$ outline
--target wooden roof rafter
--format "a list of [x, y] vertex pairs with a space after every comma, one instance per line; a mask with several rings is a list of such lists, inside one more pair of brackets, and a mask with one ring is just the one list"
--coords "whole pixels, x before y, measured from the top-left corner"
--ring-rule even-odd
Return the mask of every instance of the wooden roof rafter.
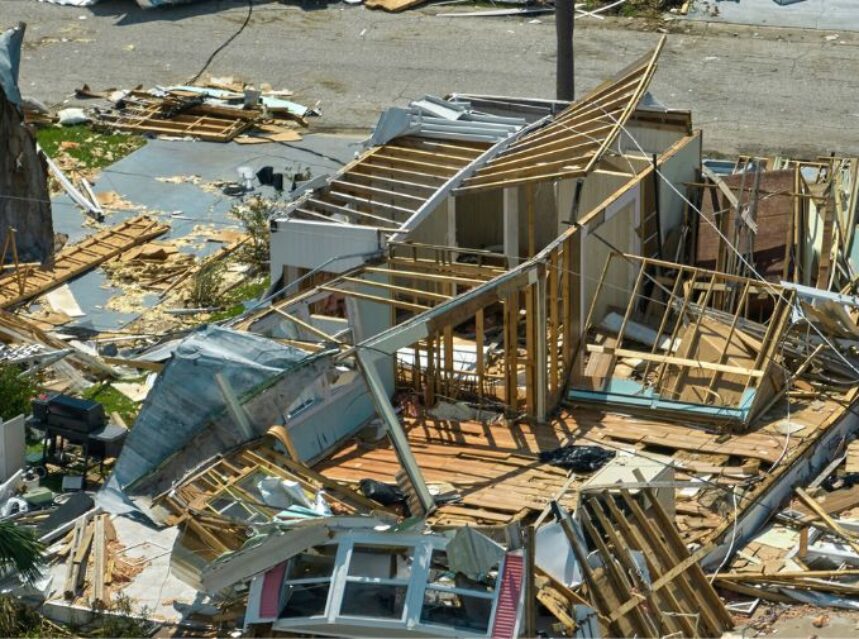
[[592, 170], [616, 139], [646, 93], [656, 69], [656, 63], [666, 41], [663, 37], [654, 50], [644, 56], [611, 79], [603, 83], [550, 120], [546, 125], [526, 133], [480, 168], [457, 189], [456, 193], [466, 193], [514, 186], [565, 177], [582, 177]]
[[461, 142], [455, 140], [441, 141], [405, 136], [371, 149], [345, 166], [322, 187], [311, 190], [293, 202], [287, 209], [287, 215], [317, 221], [328, 220], [332, 223], [347, 223], [378, 227], [389, 233], [399, 229], [431, 200], [452, 179], [484, 155], [491, 145], [487, 143]]
[[[443, 292], [446, 285], [459, 293], [484, 284], [506, 270], [495, 266], [434, 260], [416, 256], [404, 256], [393, 256], [384, 261], [361, 265], [334, 277], [308, 290], [302, 291], [283, 300], [274, 301], [234, 326], [241, 330], [254, 330], [254, 325], [268, 316], [274, 315], [293, 323], [306, 332], [326, 341], [338, 341], [329, 335], [321, 335], [308, 326], [302, 310], [335, 295], [381, 304], [418, 314], [425, 312], [442, 303], [450, 301], [455, 295]], [[495, 256], [486, 251], [437, 246], [438, 251], [474, 253], [480, 255]], [[395, 244], [391, 246], [409, 250], [410, 244]], [[415, 245], [425, 249], [431, 245]]]

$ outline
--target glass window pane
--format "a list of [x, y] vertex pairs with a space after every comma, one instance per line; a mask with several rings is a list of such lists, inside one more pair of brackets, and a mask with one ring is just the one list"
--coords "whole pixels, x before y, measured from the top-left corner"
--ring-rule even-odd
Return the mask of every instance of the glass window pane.
[[346, 586], [340, 611], [341, 615], [398, 619], [402, 617], [407, 591], [407, 586], [384, 585], [371, 583], [349, 582]]
[[461, 595], [427, 588], [424, 595], [424, 601], [420, 618], [421, 623], [445, 625], [480, 632], [488, 631], [493, 600], [489, 598], [484, 598]]
[[413, 549], [409, 547], [377, 546], [355, 544], [353, 548], [349, 568], [348, 575], [352, 576], [387, 579], [408, 579], [410, 575]]
[[334, 567], [334, 561], [338, 545], [326, 545], [312, 548], [305, 552], [295, 556], [290, 561], [287, 569], [286, 580], [308, 579], [315, 578], [328, 578], [332, 576]]
[[286, 618], [320, 616], [325, 614], [328, 595], [330, 587], [330, 580], [321, 583], [299, 584], [286, 584], [284, 591], [284, 605], [279, 617]]

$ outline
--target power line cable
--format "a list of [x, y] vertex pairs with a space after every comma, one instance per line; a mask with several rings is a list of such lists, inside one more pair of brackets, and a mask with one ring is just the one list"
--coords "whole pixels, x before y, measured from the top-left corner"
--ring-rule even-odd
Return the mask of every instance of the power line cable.
[[186, 82], [192, 85], [206, 71], [217, 55], [233, 42], [244, 30], [249, 23], [253, 13], [254, 7], [253, 0], [248, 0], [248, 10], [245, 19], [237, 30], [211, 53], [200, 70]]

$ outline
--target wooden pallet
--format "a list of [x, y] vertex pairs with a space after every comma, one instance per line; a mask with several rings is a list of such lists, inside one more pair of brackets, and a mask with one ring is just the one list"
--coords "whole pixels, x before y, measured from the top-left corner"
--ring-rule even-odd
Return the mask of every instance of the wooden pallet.
[[66, 248], [56, 255], [53, 268], [39, 267], [23, 267], [7, 273], [0, 278], [0, 308], [6, 308], [33, 298], [54, 288], [96, 267], [104, 262], [117, 256], [136, 245], [144, 243], [168, 231], [170, 227], [148, 216], [142, 215], [125, 221], [115, 226], [101, 231], [72, 246]]
[[223, 142], [229, 141], [252, 126], [253, 122], [242, 116], [230, 117], [182, 113], [169, 117], [164, 116], [156, 104], [141, 109], [131, 108], [125, 111], [103, 113], [99, 116], [99, 120], [110, 127], [130, 132], [163, 134], [181, 137], [190, 136], [206, 141]]

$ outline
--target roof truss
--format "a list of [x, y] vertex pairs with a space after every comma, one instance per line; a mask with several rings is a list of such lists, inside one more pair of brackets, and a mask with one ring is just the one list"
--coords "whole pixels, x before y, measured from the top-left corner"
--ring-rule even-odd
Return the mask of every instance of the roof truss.
[[588, 94], [548, 121], [546, 125], [531, 131], [509, 144], [507, 148], [490, 160], [472, 176], [464, 181], [458, 192], [468, 192], [500, 188], [559, 178], [581, 177], [588, 174], [617, 137], [645, 94], [656, 69], [656, 63], [664, 44], [664, 37], [654, 49], [611, 79], [599, 85]]

